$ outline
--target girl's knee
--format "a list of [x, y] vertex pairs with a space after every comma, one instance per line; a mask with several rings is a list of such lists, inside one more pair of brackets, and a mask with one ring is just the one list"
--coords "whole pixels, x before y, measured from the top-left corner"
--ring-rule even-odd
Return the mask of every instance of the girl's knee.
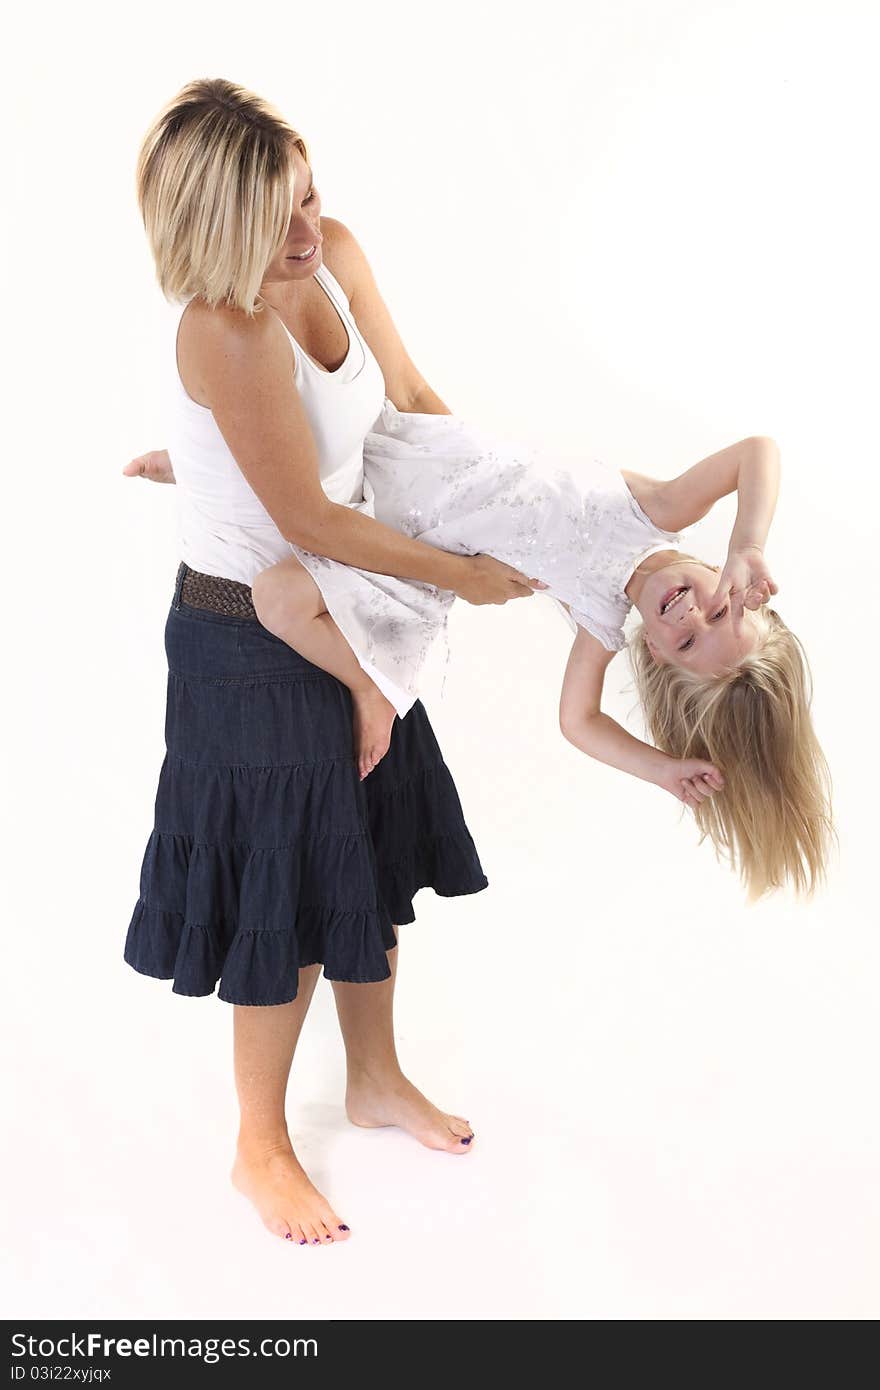
[[309, 601], [312, 588], [317, 589], [307, 572], [297, 559], [292, 556], [267, 568], [256, 575], [251, 586], [252, 599], [257, 617], [263, 625], [271, 628], [277, 616], [281, 616], [288, 623], [308, 615]]
[[273, 566], [256, 575], [252, 581], [251, 590], [252, 601], [258, 618], [263, 622], [268, 614], [274, 598], [277, 594], [277, 578], [273, 573]]

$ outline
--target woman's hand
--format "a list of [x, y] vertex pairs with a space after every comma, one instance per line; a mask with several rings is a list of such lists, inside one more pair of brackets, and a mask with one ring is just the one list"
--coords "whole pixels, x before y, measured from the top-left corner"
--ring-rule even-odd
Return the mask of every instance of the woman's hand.
[[744, 608], [757, 609], [779, 590], [772, 578], [760, 547], [756, 545], [749, 545], [730, 551], [711, 601], [711, 609], [728, 599], [731, 607], [731, 617], [734, 633], [738, 632], [741, 627]]
[[711, 762], [697, 759], [675, 759], [667, 756], [659, 775], [655, 778], [656, 784], [690, 807], [695, 808], [705, 799], [724, 787], [724, 779], [720, 771]]
[[123, 474], [127, 476], [139, 476], [155, 482], [166, 483], [175, 483], [176, 481], [168, 452], [164, 450], [149, 452], [134, 459], [123, 468]]
[[473, 556], [462, 557], [464, 565], [463, 577], [453, 588], [454, 594], [473, 604], [502, 604], [513, 598], [529, 596], [536, 590], [547, 589], [547, 584], [537, 579], [530, 579], [521, 572], [488, 554], [478, 554]]

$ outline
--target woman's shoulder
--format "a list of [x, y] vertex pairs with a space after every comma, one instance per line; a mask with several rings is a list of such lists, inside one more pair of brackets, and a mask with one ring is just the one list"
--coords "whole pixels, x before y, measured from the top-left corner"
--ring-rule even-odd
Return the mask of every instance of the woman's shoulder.
[[273, 325], [277, 323], [277, 316], [262, 309], [250, 315], [240, 308], [224, 303], [213, 306], [197, 295], [184, 308], [179, 321], [179, 337], [186, 332], [193, 340], [207, 343], [250, 342], [257, 340], [268, 331], [273, 331]]
[[358, 284], [363, 276], [370, 273], [365, 254], [355, 235], [347, 225], [337, 219], [321, 215], [321, 231], [324, 239], [322, 247], [322, 266], [328, 270], [345, 294], [347, 301], [351, 304]]
[[179, 319], [176, 344], [178, 372], [187, 394], [197, 403], [210, 408], [210, 383], [216, 380], [219, 368], [227, 368], [237, 355], [243, 363], [254, 361], [254, 350], [263, 347], [289, 353], [290, 349], [280, 320], [274, 312], [259, 312], [251, 316], [236, 307], [226, 304], [210, 305], [198, 296], [186, 305]]

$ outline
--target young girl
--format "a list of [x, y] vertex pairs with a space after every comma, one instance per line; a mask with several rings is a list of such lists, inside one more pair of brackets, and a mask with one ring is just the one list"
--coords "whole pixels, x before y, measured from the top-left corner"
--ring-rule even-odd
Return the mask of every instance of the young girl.
[[[364, 502], [355, 505], [414, 538], [460, 554], [488, 553], [540, 580], [576, 634], [560, 698], [560, 730], [571, 743], [592, 757], [663, 787], [694, 810], [699, 829], [737, 868], [752, 900], [790, 880], [797, 892], [812, 892], [824, 872], [830, 839], [830, 779], [810, 721], [809, 668], [798, 640], [767, 601], [778, 591], [762, 554], [778, 493], [779, 452], [771, 438], [751, 437], [713, 454], [669, 482], [620, 471], [592, 458], [574, 474], [551, 466], [532, 448], [490, 436], [457, 416], [402, 413], [388, 400], [364, 444]], [[260, 573], [253, 584], [253, 603], [262, 625], [347, 685], [352, 695], [356, 758], [363, 779], [388, 749], [393, 719], [412, 707], [424, 658], [445, 627], [454, 594], [425, 584], [356, 569], [291, 545], [292, 556]], [[604, 673], [614, 653], [626, 645], [622, 625], [632, 604], [643, 619], [628, 645], [652, 747], [631, 735], [600, 709]], [[719, 498], [737, 491], [738, 509], [724, 569], [706, 564], [679, 548], [680, 531], [702, 518]]]

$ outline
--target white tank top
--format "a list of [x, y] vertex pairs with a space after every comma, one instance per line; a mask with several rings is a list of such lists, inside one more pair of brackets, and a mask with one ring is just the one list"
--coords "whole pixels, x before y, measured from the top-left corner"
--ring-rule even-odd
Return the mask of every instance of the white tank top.
[[[194, 402], [185, 391], [177, 368], [176, 343], [184, 306], [173, 318], [172, 368], [167, 399], [167, 446], [176, 478], [179, 555], [194, 570], [251, 584], [257, 573], [292, 553], [289, 545], [240, 470], [209, 408]], [[318, 449], [320, 482], [330, 500], [345, 505], [363, 505], [363, 444], [366, 435], [376, 421], [386, 398], [382, 370], [354, 321], [345, 293], [325, 265], [319, 266], [314, 276], [338, 311], [349, 336], [348, 356], [333, 373], [313, 363], [286, 328], [295, 352], [294, 381], [302, 399]]]

